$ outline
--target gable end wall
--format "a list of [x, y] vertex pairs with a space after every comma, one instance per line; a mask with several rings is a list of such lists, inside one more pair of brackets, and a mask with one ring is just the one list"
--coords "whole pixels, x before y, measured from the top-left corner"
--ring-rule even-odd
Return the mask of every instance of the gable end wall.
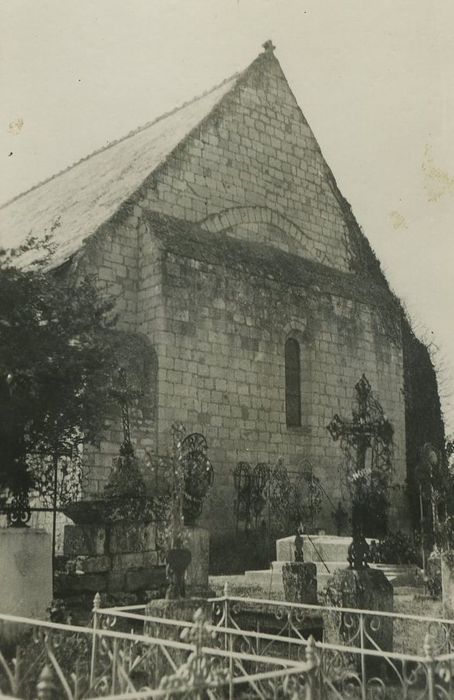
[[[238, 226], [239, 208], [266, 209], [278, 218], [285, 218], [288, 222], [286, 229], [294, 243], [291, 252], [345, 271], [350, 269], [350, 251], [348, 228], [339, 204], [332, 191], [329, 181], [331, 177], [316, 140], [299, 108], [276, 58], [263, 54], [249, 67], [231, 92], [227, 94], [205, 121], [186, 138], [160, 168], [148, 179], [135, 201], [142, 207], [192, 221], [206, 222], [207, 231], [215, 215], [224, 214], [224, 230]], [[279, 248], [283, 243], [276, 229], [272, 243]], [[256, 223], [252, 213], [249, 221], [243, 217], [241, 224]]]

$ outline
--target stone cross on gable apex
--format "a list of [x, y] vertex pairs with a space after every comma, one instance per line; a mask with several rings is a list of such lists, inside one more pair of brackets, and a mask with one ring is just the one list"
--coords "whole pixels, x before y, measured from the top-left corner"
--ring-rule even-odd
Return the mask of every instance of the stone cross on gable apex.
[[266, 41], [262, 44], [265, 53], [274, 53], [275, 48], [276, 48], [271, 39]]

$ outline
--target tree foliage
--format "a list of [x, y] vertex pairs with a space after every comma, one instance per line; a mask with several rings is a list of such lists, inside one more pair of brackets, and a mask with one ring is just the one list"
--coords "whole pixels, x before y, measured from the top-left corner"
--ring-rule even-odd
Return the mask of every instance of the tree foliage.
[[93, 280], [88, 278], [76, 280], [61, 271], [46, 271], [46, 255], [38, 265], [21, 269], [15, 265], [15, 253], [2, 253], [0, 259], [0, 487], [15, 493], [40, 487], [29, 464], [29, 455], [43, 454], [52, 455], [68, 452], [82, 442], [95, 442], [101, 434], [108, 406], [110, 381], [115, 364], [114, 320], [111, 302], [100, 297]]

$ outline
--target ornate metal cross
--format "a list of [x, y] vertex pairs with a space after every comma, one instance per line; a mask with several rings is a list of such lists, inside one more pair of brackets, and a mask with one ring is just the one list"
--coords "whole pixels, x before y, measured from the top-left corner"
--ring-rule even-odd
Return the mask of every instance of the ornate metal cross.
[[[358, 407], [352, 411], [353, 416], [351, 421], [343, 420], [337, 413], [327, 427], [334, 441], [340, 440], [341, 444], [347, 452], [351, 447], [356, 451], [355, 465], [357, 475], [365, 478], [367, 451], [372, 448], [371, 460], [373, 469], [379, 468], [377, 461], [378, 457], [376, 448], [380, 446], [379, 456], [386, 461], [387, 467], [390, 460], [390, 446], [392, 442], [393, 430], [380, 405], [373, 396], [370, 384], [364, 373], [355, 387]], [[356, 568], [361, 568], [367, 565], [367, 546], [363, 532], [363, 522], [359, 516], [360, 504], [353, 493], [352, 525], [353, 529], [353, 540], [349, 557], [350, 565]]]
[[358, 470], [363, 470], [366, 466], [366, 459], [367, 451], [371, 446], [371, 441], [381, 429], [381, 421], [371, 416], [369, 409], [369, 400], [371, 396], [371, 386], [364, 373], [355, 387], [357, 396], [358, 410], [353, 410], [353, 419], [349, 421], [344, 420], [336, 413], [327, 428], [334, 441], [345, 439], [352, 447], [356, 449], [356, 466]]
[[131, 441], [130, 420], [129, 409], [131, 401], [139, 396], [140, 392], [134, 391], [127, 383], [127, 377], [125, 368], [121, 367], [118, 371], [118, 384], [110, 390], [113, 398], [117, 400], [121, 408], [122, 425], [123, 433], [123, 440], [120, 452], [124, 454], [127, 452], [130, 453], [134, 452]]

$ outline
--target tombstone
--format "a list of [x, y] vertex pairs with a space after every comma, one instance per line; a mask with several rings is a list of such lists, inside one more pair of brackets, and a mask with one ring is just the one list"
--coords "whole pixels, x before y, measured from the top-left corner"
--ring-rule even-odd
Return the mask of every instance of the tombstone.
[[210, 539], [208, 530], [204, 528], [196, 526], [187, 526], [184, 528], [186, 537], [186, 545], [191, 553], [191, 561], [186, 572], [186, 591], [187, 595], [197, 597], [202, 596], [213, 595], [209, 588], [209, 555]]
[[[0, 579], [0, 613], [39, 619], [47, 619], [50, 605], [53, 597], [52, 586], [52, 544], [50, 534], [43, 530], [26, 527], [0, 528], [0, 548], [1, 556]], [[8, 623], [2, 623], [0, 641], [17, 642], [21, 632], [18, 627]]]
[[[327, 604], [337, 607], [374, 611], [393, 612], [393, 587], [382, 571], [363, 566], [359, 568], [337, 569], [327, 582]], [[325, 616], [325, 641], [334, 644], [372, 649], [378, 648], [387, 651], [393, 651], [393, 618], [364, 614], [364, 624], [361, 630], [359, 614], [332, 611]], [[386, 662], [366, 656], [366, 671], [368, 676], [382, 673], [386, 667]], [[360, 655], [353, 655], [352, 660], [352, 667], [359, 671], [361, 662]]]
[[299, 528], [294, 539], [294, 561], [290, 561], [283, 564], [282, 569], [283, 584], [285, 600], [289, 602], [312, 604], [317, 604], [317, 568], [315, 563], [311, 562], [304, 562], [303, 548], [304, 540], [301, 528]]

